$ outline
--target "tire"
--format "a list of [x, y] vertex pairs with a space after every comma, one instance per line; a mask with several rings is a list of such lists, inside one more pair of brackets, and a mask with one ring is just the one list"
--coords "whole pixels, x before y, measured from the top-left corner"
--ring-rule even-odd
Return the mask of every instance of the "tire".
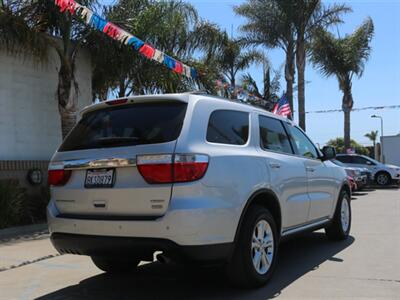
[[342, 191], [339, 198], [334, 216], [332, 221], [330, 225], [325, 228], [325, 232], [327, 236], [330, 240], [343, 240], [348, 238], [350, 232], [352, 216], [351, 211], [351, 205], [350, 196], [344, 191]]
[[108, 273], [128, 273], [134, 271], [137, 267], [140, 262], [140, 260], [135, 258], [121, 258], [117, 257], [95, 256], [91, 256], [91, 258], [93, 262], [99, 269]]
[[375, 176], [375, 182], [380, 186], [386, 186], [390, 184], [391, 180], [391, 178], [389, 174], [385, 172], [378, 172]]
[[[275, 220], [267, 209], [258, 205], [252, 205], [246, 214], [238, 236], [232, 258], [228, 264], [226, 270], [230, 282], [236, 286], [244, 288], [253, 288], [265, 285], [271, 277], [275, 267], [279, 240]], [[263, 236], [263, 243], [259, 242]], [[256, 261], [258, 261], [258, 267], [256, 267]]]

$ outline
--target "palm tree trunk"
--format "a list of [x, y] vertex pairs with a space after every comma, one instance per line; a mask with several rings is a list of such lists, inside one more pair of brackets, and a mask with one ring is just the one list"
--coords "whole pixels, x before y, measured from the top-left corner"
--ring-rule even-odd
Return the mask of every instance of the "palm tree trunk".
[[59, 72], [57, 93], [58, 99], [58, 106], [61, 120], [62, 138], [64, 139], [68, 134], [76, 123], [77, 117], [77, 107], [78, 87], [74, 79], [73, 69], [70, 62], [65, 59], [61, 64]]
[[236, 85], [235, 74], [233, 68], [232, 69], [230, 72], [230, 83], [232, 90], [233, 88], [231, 95], [230, 94], [231, 99], [237, 99], [236, 89]]
[[348, 90], [344, 92], [342, 103], [342, 109], [344, 113], [344, 146], [346, 151], [350, 146], [350, 138], [351, 140], [350, 131], [350, 124], [351, 126], [350, 119], [350, 115], [353, 105], [353, 101], [352, 94], [350, 89], [348, 89]]
[[119, 98], [122, 98], [126, 96], [126, 85], [124, 79], [121, 79], [119, 82], [119, 90], [118, 94]]
[[304, 40], [304, 36], [299, 35], [297, 42], [296, 59], [297, 72], [298, 82], [298, 111], [299, 125], [304, 131], [306, 130], [305, 107], [305, 64], [306, 60]]
[[[289, 43], [286, 50], [285, 72], [286, 88], [286, 95], [292, 112], [294, 111], [293, 106], [293, 87], [295, 70], [294, 61], [294, 45], [291, 41]], [[292, 119], [293, 117], [293, 113], [291, 117]]]

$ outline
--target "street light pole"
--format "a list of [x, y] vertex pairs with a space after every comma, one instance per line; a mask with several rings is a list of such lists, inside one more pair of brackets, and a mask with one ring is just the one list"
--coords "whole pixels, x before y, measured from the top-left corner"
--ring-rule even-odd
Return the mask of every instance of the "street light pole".
[[384, 137], [383, 130], [383, 117], [376, 115], [372, 115], [371, 118], [379, 118], [381, 122], [381, 158], [383, 163], [385, 163], [385, 159], [383, 149], [383, 135]]

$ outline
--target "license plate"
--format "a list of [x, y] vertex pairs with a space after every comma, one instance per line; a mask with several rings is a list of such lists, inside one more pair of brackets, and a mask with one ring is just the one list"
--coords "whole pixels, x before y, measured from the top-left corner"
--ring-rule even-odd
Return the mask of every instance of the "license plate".
[[87, 170], [85, 181], [85, 188], [110, 188], [114, 186], [114, 169], [97, 169], [95, 170]]

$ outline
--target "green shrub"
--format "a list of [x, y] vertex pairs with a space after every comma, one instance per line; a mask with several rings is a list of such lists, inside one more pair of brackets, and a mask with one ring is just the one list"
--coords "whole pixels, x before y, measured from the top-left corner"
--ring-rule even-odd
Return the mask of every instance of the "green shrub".
[[[339, 138], [329, 140], [327, 143], [327, 145], [332, 146], [336, 148], [337, 153], [346, 153], [346, 150], [344, 146], [344, 139], [340, 137], [337, 137]], [[365, 147], [357, 143], [355, 140], [351, 139], [350, 142], [350, 147], [355, 150], [355, 153], [364, 155], [368, 155], [369, 153], [368, 149]]]
[[0, 180], [0, 229], [8, 227], [17, 225], [21, 225], [26, 219], [27, 214], [26, 207], [26, 193], [25, 189], [21, 188], [17, 180], [12, 180], [9, 179], [5, 180]]
[[27, 207], [31, 223], [35, 223], [46, 220], [46, 208], [49, 202], [50, 198], [50, 194], [49, 187], [45, 186], [47, 187], [40, 187], [40, 193], [37, 194], [33, 196], [28, 197], [27, 202]]

